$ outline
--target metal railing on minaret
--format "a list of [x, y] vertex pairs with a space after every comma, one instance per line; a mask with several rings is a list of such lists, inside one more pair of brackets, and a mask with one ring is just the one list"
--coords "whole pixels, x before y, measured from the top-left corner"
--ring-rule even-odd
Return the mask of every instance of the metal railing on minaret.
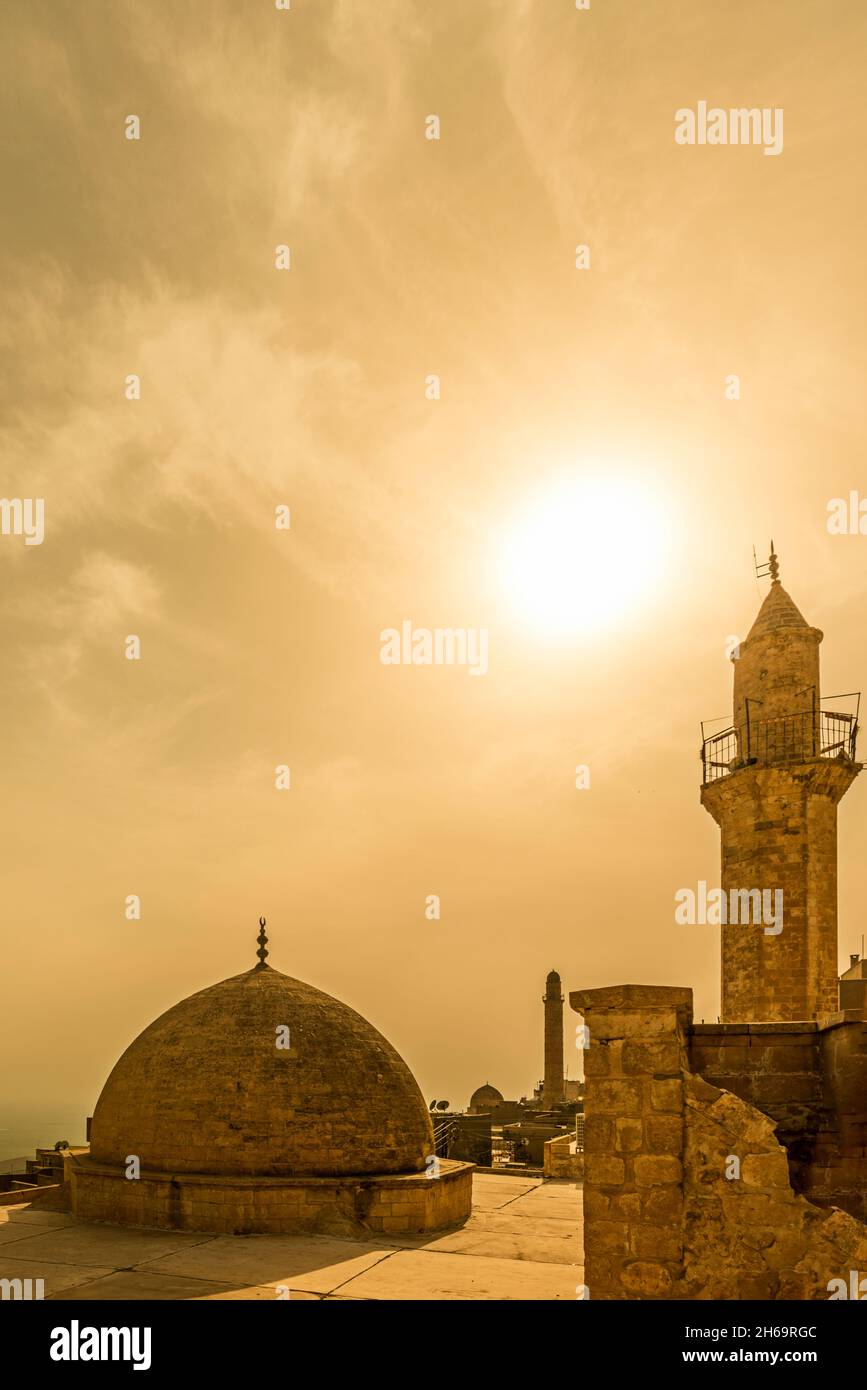
[[757, 719], [751, 715], [740, 727], [733, 726], [706, 737], [702, 726], [701, 758], [703, 770], [702, 785], [706, 785], [751, 764], [771, 765], [788, 762], [805, 762], [817, 757], [856, 760], [860, 705], [860, 691], [826, 698], [830, 700], [855, 699], [855, 712], [812, 708], [772, 719]]

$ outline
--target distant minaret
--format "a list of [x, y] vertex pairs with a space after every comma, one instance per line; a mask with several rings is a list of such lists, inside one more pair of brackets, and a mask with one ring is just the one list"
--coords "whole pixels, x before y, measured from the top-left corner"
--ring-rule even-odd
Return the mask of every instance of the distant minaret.
[[548, 1107], [564, 1100], [563, 1029], [563, 998], [559, 973], [552, 970], [547, 976], [546, 993], [543, 997], [544, 1009], [544, 1064], [543, 1103]]
[[855, 760], [855, 716], [821, 710], [819, 648], [823, 634], [808, 624], [779, 582], [779, 562], [772, 545], [767, 570], [772, 583], [749, 634], [732, 656], [734, 666], [733, 728], [704, 741], [702, 802], [721, 829], [721, 884], [729, 904], [734, 892], [745, 905], [747, 890], [782, 890], [783, 921], [780, 933], [752, 923], [721, 926], [722, 1023], [811, 1021], [838, 1009], [837, 914], [837, 805], [862, 767]]

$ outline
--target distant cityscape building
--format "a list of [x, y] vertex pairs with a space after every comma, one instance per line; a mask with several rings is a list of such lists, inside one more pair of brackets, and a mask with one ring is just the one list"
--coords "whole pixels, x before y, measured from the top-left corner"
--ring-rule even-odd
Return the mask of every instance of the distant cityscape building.
[[839, 1006], [841, 1011], [852, 1010], [863, 1012], [867, 1011], [867, 961], [853, 953], [850, 957], [850, 967], [840, 976], [839, 987]]
[[502, 1105], [504, 1101], [504, 1096], [487, 1082], [474, 1092], [470, 1100], [469, 1113], [485, 1113]]
[[561, 1103], [564, 1099], [563, 1022], [563, 998], [560, 975], [553, 969], [547, 976], [546, 992], [543, 997], [544, 1009], [544, 1067], [543, 1100], [547, 1107]]
[[564, 1079], [563, 998], [559, 973], [551, 971], [547, 977], [544, 997], [544, 1055], [545, 1077], [530, 1099], [508, 1100], [488, 1081], [473, 1092], [466, 1112], [435, 1117], [435, 1138], [438, 1154], [459, 1158], [483, 1166], [533, 1168], [542, 1171], [546, 1142], [565, 1138], [571, 1142], [571, 1151], [559, 1159], [558, 1176], [577, 1176], [576, 1151], [580, 1150], [575, 1123], [582, 1103], [583, 1082]]

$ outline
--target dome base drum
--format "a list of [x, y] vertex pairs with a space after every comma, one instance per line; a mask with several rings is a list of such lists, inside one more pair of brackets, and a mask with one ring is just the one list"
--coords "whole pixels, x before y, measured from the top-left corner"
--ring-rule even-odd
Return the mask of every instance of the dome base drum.
[[473, 1164], [441, 1159], [425, 1173], [330, 1177], [269, 1178], [187, 1174], [174, 1176], [143, 1170], [137, 1179], [128, 1179], [125, 1167], [98, 1163], [87, 1155], [73, 1155], [67, 1162], [72, 1212], [81, 1220], [176, 1231], [238, 1235], [261, 1234], [311, 1234], [358, 1238], [434, 1231], [465, 1222], [470, 1211]]

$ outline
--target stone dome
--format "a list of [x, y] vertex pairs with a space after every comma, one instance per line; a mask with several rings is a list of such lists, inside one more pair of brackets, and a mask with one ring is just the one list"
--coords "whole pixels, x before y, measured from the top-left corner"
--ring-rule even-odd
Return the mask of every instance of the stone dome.
[[470, 1109], [482, 1109], [489, 1106], [501, 1104], [505, 1098], [497, 1089], [486, 1082], [473, 1093], [470, 1102]]
[[[408, 1067], [387, 1040], [353, 1009], [311, 986], [264, 965], [223, 981], [182, 1000], [147, 1027], [123, 1053], [103, 1088], [92, 1119], [90, 1155], [95, 1162], [116, 1165], [137, 1154], [143, 1171], [184, 1174], [279, 1176], [328, 1176], [422, 1172], [434, 1146], [430, 1117], [424, 1099]], [[276, 1046], [281, 1025], [289, 1028], [289, 1049]]]

